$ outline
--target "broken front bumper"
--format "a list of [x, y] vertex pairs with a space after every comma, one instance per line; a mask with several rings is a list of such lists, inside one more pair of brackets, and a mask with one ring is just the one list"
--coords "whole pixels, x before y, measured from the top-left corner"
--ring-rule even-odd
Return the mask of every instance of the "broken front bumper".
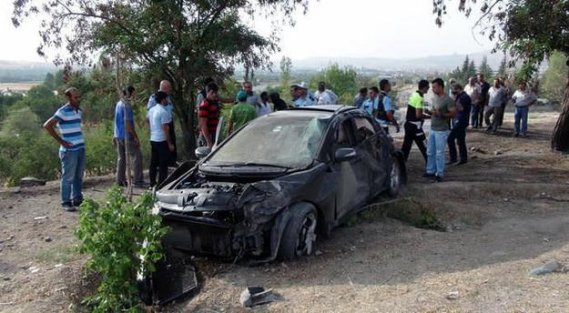
[[163, 237], [163, 243], [166, 248], [175, 248], [196, 255], [211, 255], [223, 258], [230, 258], [239, 257], [247, 254], [253, 256], [261, 256], [265, 251], [265, 239], [266, 235], [265, 228], [252, 229], [245, 227], [243, 222], [235, 224], [210, 217], [200, 216], [193, 216], [161, 209], [160, 214], [163, 220], [163, 225], [170, 227], [170, 232]]

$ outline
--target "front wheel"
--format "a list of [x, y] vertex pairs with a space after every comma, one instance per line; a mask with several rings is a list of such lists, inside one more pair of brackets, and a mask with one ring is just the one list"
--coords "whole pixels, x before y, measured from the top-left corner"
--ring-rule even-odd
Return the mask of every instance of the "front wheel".
[[311, 204], [305, 204], [298, 206], [294, 206], [289, 209], [292, 216], [288, 222], [281, 239], [278, 255], [280, 259], [287, 260], [292, 260], [303, 256], [312, 255], [314, 248], [314, 243], [316, 239], [317, 215], [316, 210]]
[[400, 193], [401, 189], [404, 179], [403, 175], [403, 170], [401, 164], [399, 160], [396, 156], [392, 156], [392, 161], [389, 178], [389, 183], [388, 194], [392, 197], [396, 197]]

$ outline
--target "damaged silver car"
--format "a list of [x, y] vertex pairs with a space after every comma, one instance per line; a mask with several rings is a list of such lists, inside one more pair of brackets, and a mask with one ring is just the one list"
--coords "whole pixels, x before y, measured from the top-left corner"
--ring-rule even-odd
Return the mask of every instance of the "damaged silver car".
[[392, 140], [372, 117], [365, 112], [352, 107], [334, 106], [314, 106], [305, 108], [276, 112], [255, 120], [230, 136], [215, 150], [192, 167], [188, 164], [182, 165], [164, 182], [156, 193], [158, 212], [171, 230], [162, 241], [166, 248], [184, 251], [194, 255], [210, 255], [230, 259], [245, 257], [254, 262], [265, 262], [280, 259], [288, 260], [312, 254], [317, 234], [326, 235], [349, 214], [359, 210], [383, 192], [395, 197], [407, 178], [403, 155], [393, 147]]

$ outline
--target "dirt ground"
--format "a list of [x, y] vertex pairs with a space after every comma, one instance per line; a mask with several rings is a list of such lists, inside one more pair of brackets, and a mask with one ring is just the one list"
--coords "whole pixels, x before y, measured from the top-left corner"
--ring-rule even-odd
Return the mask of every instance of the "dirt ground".
[[[200, 293], [192, 299], [166, 307], [165, 312], [433, 312], [569, 312], [569, 273], [557, 272], [542, 276], [529, 276], [530, 270], [554, 259], [569, 267], [569, 157], [549, 151], [549, 138], [558, 114], [549, 112], [531, 112], [529, 138], [511, 137], [513, 114], [506, 114], [504, 128], [496, 135], [489, 135], [479, 130], [468, 131], [469, 160], [467, 165], [448, 167], [444, 183], [433, 183], [423, 178], [424, 162], [414, 146], [409, 163], [409, 183], [400, 200], [372, 207], [346, 226], [336, 229], [329, 238], [317, 241], [318, 255], [289, 263], [275, 263], [257, 267], [248, 267], [201, 260], [204, 282]], [[0, 312], [52, 312], [75, 311], [85, 257], [77, 254], [73, 248], [77, 243], [73, 231], [77, 223], [77, 214], [63, 212], [59, 207], [57, 182], [50, 182], [48, 186], [24, 189], [17, 193], [10, 189], [0, 194]], [[428, 212], [446, 228], [446, 232], [417, 228], [385, 215], [386, 210], [410, 210], [417, 207]], [[281, 301], [247, 310], [240, 307], [239, 295], [246, 286], [264, 286], [281, 295]], [[86, 192], [89, 197], [101, 198], [112, 181], [109, 176], [88, 181]]]

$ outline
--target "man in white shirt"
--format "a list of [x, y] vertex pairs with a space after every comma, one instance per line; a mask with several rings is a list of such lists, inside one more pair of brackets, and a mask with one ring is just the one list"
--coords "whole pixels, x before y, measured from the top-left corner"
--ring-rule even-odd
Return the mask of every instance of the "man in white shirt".
[[472, 128], [477, 128], [482, 126], [483, 121], [479, 119], [479, 113], [483, 106], [481, 103], [481, 88], [477, 81], [476, 77], [470, 77], [468, 83], [464, 88], [464, 92], [471, 98], [472, 107], [471, 108], [471, 124]]
[[[157, 105], [152, 106], [148, 112], [147, 119], [150, 125], [151, 162], [150, 160], [149, 177], [151, 186], [162, 183], [167, 176], [168, 172], [168, 167], [171, 157], [171, 153], [175, 148], [170, 133], [170, 124], [172, 121], [172, 116], [165, 107], [168, 105], [168, 94], [162, 91], [158, 91], [154, 97], [156, 101]], [[158, 168], [158, 183], [156, 180], [157, 170]]]
[[330, 90], [326, 88], [325, 82], [321, 81], [318, 85], [318, 89], [314, 94], [314, 96], [316, 100], [318, 105], [335, 104], [337, 103], [338, 97], [335, 93]]
[[[537, 99], [536, 95], [530, 90], [527, 89], [527, 85], [525, 81], [519, 82], [519, 89], [513, 94], [512, 99], [515, 106], [514, 125], [515, 133], [514, 131], [514, 136], [517, 137], [521, 134], [522, 137], [527, 137], [527, 125], [528, 119], [529, 107], [536, 103]], [[521, 123], [521, 129], [520, 126], [520, 121]]]

